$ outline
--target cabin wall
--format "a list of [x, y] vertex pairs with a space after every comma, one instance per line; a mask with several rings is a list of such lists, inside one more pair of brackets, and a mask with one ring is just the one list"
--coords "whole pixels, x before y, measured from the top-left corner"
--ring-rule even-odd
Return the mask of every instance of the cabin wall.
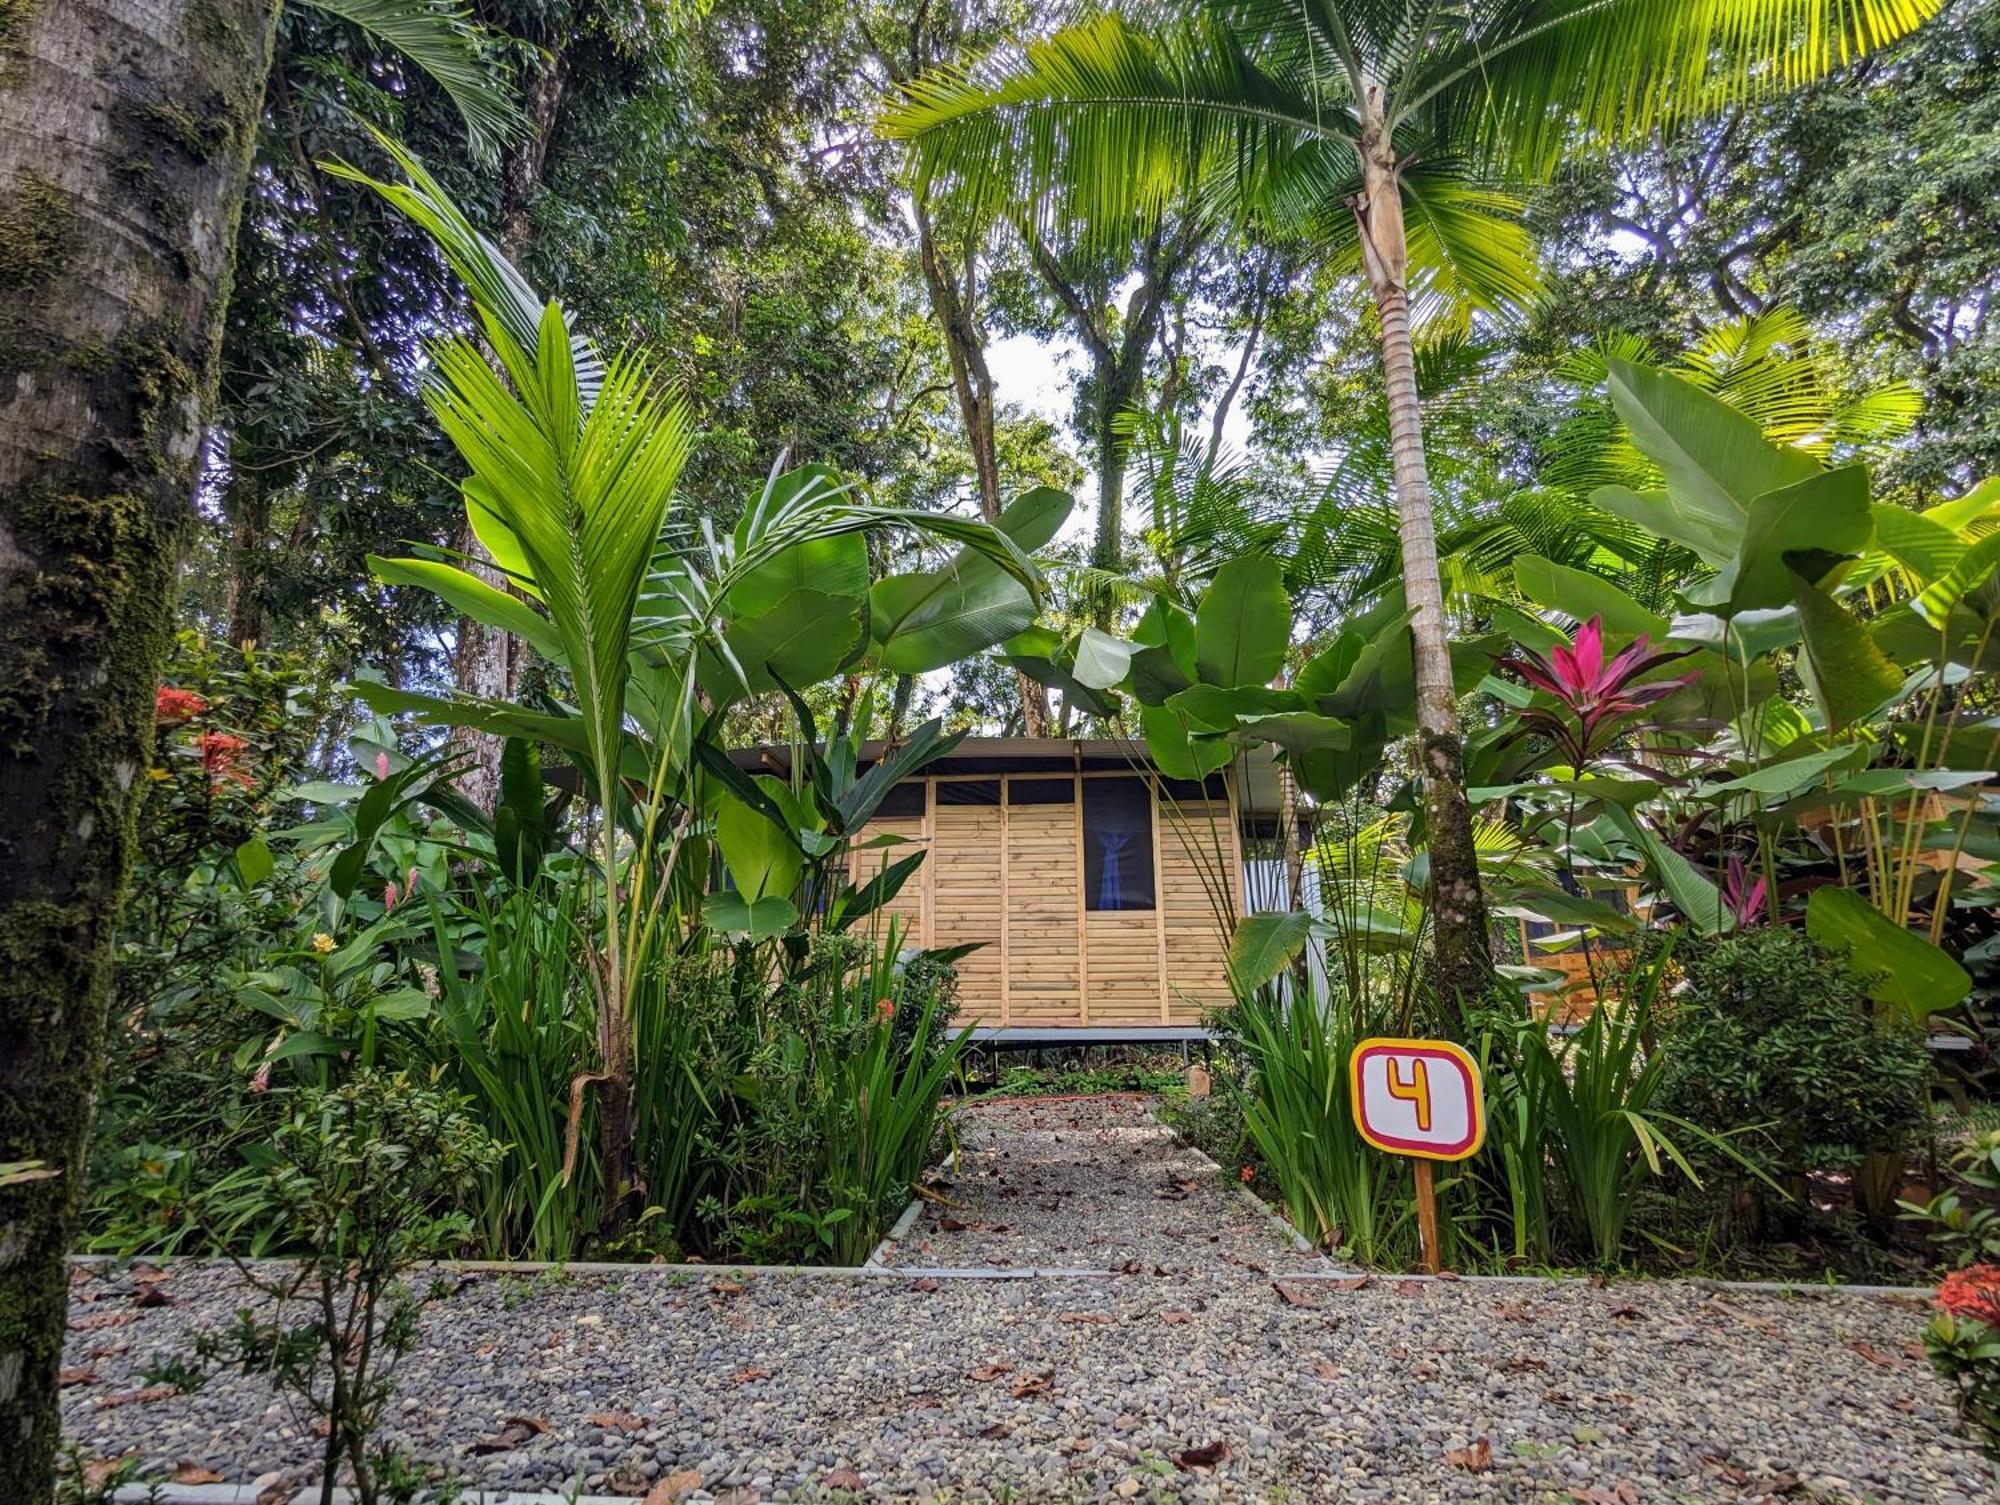
[[[1162, 802], [1151, 782], [1153, 910], [1095, 910], [1086, 903], [1084, 785], [1095, 778], [1135, 776], [1092, 772], [1067, 774], [935, 775], [924, 778], [924, 814], [871, 821], [862, 839], [888, 834], [925, 846], [928, 860], [889, 908], [908, 922], [912, 942], [938, 947], [982, 943], [958, 963], [961, 1023], [1031, 1027], [1197, 1024], [1203, 1013], [1230, 1001], [1217, 902], [1244, 909], [1241, 849], [1230, 800]], [[901, 845], [855, 851], [850, 861], [853, 878], [862, 881], [914, 849]], [[977, 786], [982, 799], [998, 785], [998, 803], [960, 803], [939, 791], [950, 784]]]

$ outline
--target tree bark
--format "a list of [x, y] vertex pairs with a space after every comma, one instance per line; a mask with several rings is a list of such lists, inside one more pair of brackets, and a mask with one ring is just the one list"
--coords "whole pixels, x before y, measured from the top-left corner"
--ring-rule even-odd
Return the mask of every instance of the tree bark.
[[[1364, 120], [1361, 146], [1363, 189], [1351, 202], [1360, 233], [1364, 268], [1378, 311], [1406, 601], [1411, 610], [1419, 769], [1430, 863], [1434, 986], [1446, 1016], [1459, 1015], [1490, 986], [1493, 976], [1486, 914], [1463, 771], [1463, 750], [1449, 648], [1415, 372], [1406, 280], [1408, 255], [1396, 162], [1379, 115]], [[1364, 115], [1372, 114], [1379, 99], [1379, 88], [1364, 89]]]
[[9, 1501], [50, 1501], [60, 1422], [56, 1383], [66, 1316], [66, 1271], [103, 1051], [113, 934], [153, 742], [153, 699], [171, 626], [171, 590], [192, 507], [206, 409], [212, 403], [233, 243], [271, 55], [276, 0], [10, 0], [0, 16], [0, 377], [0, 909], [0, 1162], [40, 1161], [48, 1177], [0, 1188], [0, 1473]]

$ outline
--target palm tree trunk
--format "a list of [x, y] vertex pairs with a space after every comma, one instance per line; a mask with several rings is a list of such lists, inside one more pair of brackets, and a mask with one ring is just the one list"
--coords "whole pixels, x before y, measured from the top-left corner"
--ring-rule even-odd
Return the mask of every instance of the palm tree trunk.
[[69, 1289], [64, 1262], [74, 1231], [102, 1057], [115, 925], [153, 745], [153, 701], [172, 623], [171, 602], [181, 546], [189, 527], [205, 414], [212, 405], [234, 235], [259, 118], [277, 0], [60, 0], [0, 7], [0, 600], [0, 933], [0, 1162], [41, 1162], [35, 1178], [0, 1187], [0, 1475], [7, 1500], [46, 1505], [61, 1431], [57, 1384]]
[[1493, 978], [1486, 909], [1478, 873], [1470, 809], [1465, 790], [1462, 742], [1447, 634], [1415, 371], [1406, 280], [1408, 254], [1395, 160], [1380, 124], [1364, 127], [1362, 142], [1363, 190], [1352, 202], [1360, 233], [1364, 267], [1378, 310], [1406, 600], [1411, 611], [1419, 764], [1430, 865], [1435, 987], [1441, 1007], [1459, 1012], [1488, 989]]

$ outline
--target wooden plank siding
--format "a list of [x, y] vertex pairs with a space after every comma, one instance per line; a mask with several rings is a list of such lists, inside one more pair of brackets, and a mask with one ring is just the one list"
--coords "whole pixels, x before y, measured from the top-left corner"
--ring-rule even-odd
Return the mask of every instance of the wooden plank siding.
[[[923, 776], [925, 815], [882, 818], [867, 826], [863, 839], [886, 832], [926, 844], [927, 862], [889, 908], [909, 924], [911, 942], [941, 947], [980, 942], [982, 948], [959, 961], [959, 1022], [1012, 1027], [1099, 1027], [1198, 1024], [1204, 1011], [1228, 1003], [1223, 942], [1212, 899], [1212, 885], [1227, 885], [1233, 905], [1242, 908], [1242, 866], [1230, 801], [1181, 801], [1170, 810], [1153, 803], [1153, 910], [1098, 911], [1087, 908], [1082, 788], [1089, 779], [1137, 775], [1085, 772]], [[938, 786], [956, 781], [999, 785], [998, 804], [941, 802]], [[917, 848], [904, 845], [856, 852], [850, 867], [860, 880]], [[1016, 785], [1052, 781], [1065, 786], [1062, 803], [1009, 803]]]

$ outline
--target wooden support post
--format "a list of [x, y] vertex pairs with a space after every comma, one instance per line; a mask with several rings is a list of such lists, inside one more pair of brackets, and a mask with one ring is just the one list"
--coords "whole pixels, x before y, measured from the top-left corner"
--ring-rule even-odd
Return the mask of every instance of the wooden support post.
[[1429, 1159], [1417, 1158], [1414, 1162], [1417, 1213], [1424, 1267], [1427, 1273], [1437, 1276], [1441, 1269], [1437, 1213], [1432, 1164]]

